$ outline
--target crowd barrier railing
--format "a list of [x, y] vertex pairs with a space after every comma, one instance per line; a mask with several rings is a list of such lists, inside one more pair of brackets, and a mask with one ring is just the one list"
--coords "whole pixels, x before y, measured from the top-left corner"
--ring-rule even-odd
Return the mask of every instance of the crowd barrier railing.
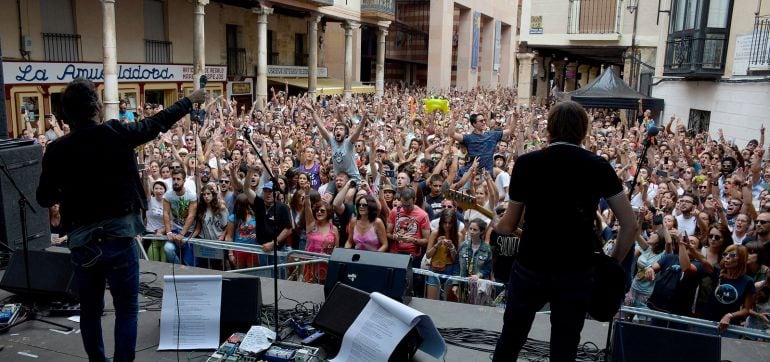
[[[278, 267], [281, 271], [278, 275], [284, 279], [290, 276], [288, 268], [296, 268], [300, 269], [310, 265], [315, 267], [313, 277], [320, 273], [320, 269], [316, 265], [328, 264], [331, 255], [300, 250], [291, 250], [287, 251], [278, 251], [279, 262]], [[269, 256], [273, 255], [273, 251], [267, 252], [259, 245], [195, 238], [183, 239], [190, 244], [224, 251], [238, 251]], [[425, 269], [413, 268], [413, 273], [429, 277], [435, 277], [442, 281], [439, 286], [445, 294], [445, 288], [451, 285], [459, 285], [464, 288], [468, 288], [473, 283], [470, 278], [436, 273]], [[260, 266], [229, 270], [226, 272], [231, 272], [265, 276], [272, 271], [273, 265], [260, 265]], [[500, 303], [506, 287], [504, 283], [489, 281], [482, 282], [494, 287], [495, 292], [490, 303], [493, 307]], [[169, 240], [165, 235], [145, 235], [142, 239], [156, 242]], [[418, 297], [425, 297], [424, 294]]]
[[[678, 315], [649, 309], [623, 306], [620, 311], [623, 313], [628, 313], [686, 325], [704, 328], [704, 329], [717, 331], [718, 327], [718, 323], [712, 321]], [[720, 333], [724, 337], [733, 337], [742, 336], [754, 338], [760, 338], [770, 342], [770, 334], [761, 330], [739, 326], [729, 325], [725, 332]]]

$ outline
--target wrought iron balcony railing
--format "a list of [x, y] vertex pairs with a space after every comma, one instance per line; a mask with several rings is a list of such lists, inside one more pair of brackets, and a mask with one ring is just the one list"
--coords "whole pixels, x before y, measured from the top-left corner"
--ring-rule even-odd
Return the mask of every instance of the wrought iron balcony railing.
[[396, 8], [395, 7], [395, 0], [361, 0], [360, 7], [362, 17], [371, 18], [375, 18], [385, 20], [393, 20], [395, 17]]
[[705, 33], [704, 36], [694, 36], [672, 37], [671, 35], [667, 41], [664, 68], [664, 74], [669, 75], [682, 76], [688, 78], [717, 78], [724, 74], [725, 58], [728, 40], [724, 33]]
[[763, 16], [756, 16], [754, 28], [752, 35], [751, 49], [749, 61], [749, 72], [770, 72], [770, 15]]
[[227, 48], [227, 67], [228, 75], [246, 75], [246, 48]]
[[82, 51], [81, 36], [77, 34], [45, 33], [42, 33], [44, 53], [44, 60], [49, 61], [76, 62], [81, 61]]

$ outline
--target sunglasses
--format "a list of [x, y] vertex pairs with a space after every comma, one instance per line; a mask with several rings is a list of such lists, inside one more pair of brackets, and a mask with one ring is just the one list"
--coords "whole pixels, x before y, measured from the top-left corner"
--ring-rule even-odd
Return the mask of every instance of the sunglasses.
[[361, 203], [357, 205], [359, 206], [357, 207], [363, 207], [368, 208], [368, 204], [366, 203]]
[[315, 210], [315, 213], [324, 213], [328, 212], [324, 209], [319, 209]]
[[721, 237], [723, 236], [719, 235], [710, 234], [709, 237], [709, 239], [714, 240], [719, 240], [723, 238]]
[[769, 223], [770, 223], [770, 221], [764, 220], [760, 220], [758, 219], [754, 221], [757, 222], [755, 223], [762, 225]]
[[722, 254], [723, 258], [727, 258], [728, 257], [733, 258], [737, 257], [737, 253], [735, 252], [726, 252]]

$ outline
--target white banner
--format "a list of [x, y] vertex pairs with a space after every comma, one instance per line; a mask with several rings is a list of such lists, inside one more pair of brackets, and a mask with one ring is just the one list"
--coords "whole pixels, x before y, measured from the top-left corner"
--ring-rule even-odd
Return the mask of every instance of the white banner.
[[[44, 84], [67, 83], [77, 78], [86, 78], [97, 83], [103, 83], [103, 63], [58, 63], [36, 62], [20, 62], [6, 61], [3, 65], [4, 80], [6, 84]], [[192, 81], [193, 75], [193, 65], [128, 64], [120, 63], [118, 67], [118, 82], [171, 82]], [[209, 82], [223, 82], [227, 80], [227, 68], [223, 66], [207, 66], [205, 70]]]

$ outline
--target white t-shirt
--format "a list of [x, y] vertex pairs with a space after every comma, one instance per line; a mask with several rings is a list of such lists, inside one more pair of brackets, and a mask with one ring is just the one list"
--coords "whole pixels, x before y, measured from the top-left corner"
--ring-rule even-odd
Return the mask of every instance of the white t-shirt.
[[[171, 218], [172, 228], [179, 230], [183, 229], [185, 221], [189, 213], [189, 207], [192, 202], [197, 202], [197, 198], [195, 192], [191, 192], [185, 188], [184, 194], [180, 196], [172, 189], [171, 189], [165, 193], [163, 197], [171, 206]], [[192, 230], [193, 222], [190, 230]]]
[[509, 200], [509, 195], [505, 192], [505, 188], [510, 186], [510, 175], [505, 171], [500, 171], [495, 179], [495, 183], [498, 189], [499, 195], [504, 195], [504, 200], [507, 201]]
[[677, 223], [679, 232], [683, 234], [687, 232], [687, 235], [694, 235], [697, 224], [697, 220], [695, 216], [691, 214], [691, 218], [687, 219], [682, 215], [675, 216]]
[[163, 205], [162, 201], [158, 201], [155, 197], [150, 197], [148, 201], [148, 208], [146, 211], [146, 220], [145, 230], [149, 232], [154, 232], [158, 230], [164, 229], [165, 225], [163, 219]]

